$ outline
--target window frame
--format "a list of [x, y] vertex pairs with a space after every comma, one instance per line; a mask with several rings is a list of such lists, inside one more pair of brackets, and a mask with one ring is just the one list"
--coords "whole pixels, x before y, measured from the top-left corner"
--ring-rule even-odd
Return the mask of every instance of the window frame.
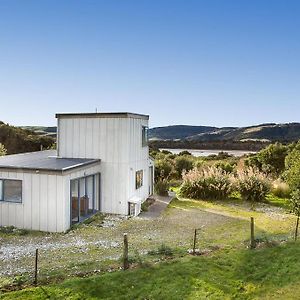
[[[144, 171], [142, 168], [141, 170], [137, 170], [135, 173], [135, 186], [136, 190], [140, 189], [143, 186], [144, 182]], [[138, 174], [141, 174], [141, 179], [139, 182], [138, 179]]]
[[148, 136], [148, 132], [149, 128], [148, 126], [144, 126], [143, 124], [142, 129], [142, 147], [147, 147], [148, 145], [149, 140]]
[[[2, 185], [2, 190], [0, 196], [0, 203], [4, 203], [3, 202], [7, 203], [22, 204], [23, 202], [23, 181], [19, 179], [12, 179], [0, 178], [0, 181]], [[10, 201], [6, 200], [4, 196], [5, 196], [5, 182], [7, 181], [16, 181], [21, 183], [21, 188], [20, 201]]]

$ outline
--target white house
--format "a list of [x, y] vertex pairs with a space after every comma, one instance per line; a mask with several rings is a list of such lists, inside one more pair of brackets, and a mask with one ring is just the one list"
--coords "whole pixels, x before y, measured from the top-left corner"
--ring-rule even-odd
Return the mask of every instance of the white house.
[[53, 232], [64, 232], [73, 224], [81, 221], [100, 211], [106, 213], [110, 213], [126, 215], [138, 215], [141, 209], [141, 205], [153, 191], [154, 165], [149, 153], [147, 133], [149, 116], [145, 115], [129, 113], [78, 113], [76, 114], [57, 114], [57, 150], [51, 150], [5, 156], [0, 158], [0, 226], [13, 226], [20, 228]]

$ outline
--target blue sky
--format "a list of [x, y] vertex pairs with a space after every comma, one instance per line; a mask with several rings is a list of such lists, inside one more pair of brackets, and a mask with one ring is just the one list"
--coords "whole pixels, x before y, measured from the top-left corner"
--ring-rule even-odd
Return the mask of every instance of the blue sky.
[[150, 114], [151, 126], [175, 124], [211, 125], [218, 126], [243, 126], [268, 122], [286, 122], [299, 121], [300, 101], [300, 1], [264, 0], [252, 1], [234, 0], [185, 1], [169, 0], [138, 0], [72, 1], [54, 0], [48, 1], [0, 0], [0, 120], [16, 125], [56, 125], [54, 114], [58, 112], [93, 112], [97, 106], [98, 111], [129, 111]]

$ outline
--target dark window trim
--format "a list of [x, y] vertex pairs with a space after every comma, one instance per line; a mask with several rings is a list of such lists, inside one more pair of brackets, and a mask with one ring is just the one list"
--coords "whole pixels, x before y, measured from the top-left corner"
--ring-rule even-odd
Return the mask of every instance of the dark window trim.
[[[14, 179], [0, 178], [0, 181], [2, 181], [2, 194], [0, 196], [0, 203], [3, 202], [7, 203], [22, 204], [23, 202], [23, 187], [22, 180], [18, 179]], [[5, 192], [4, 194], [5, 188], [5, 181], [17, 181], [21, 182], [21, 200], [19, 201], [8, 201], [4, 199]]]
[[148, 132], [149, 128], [148, 126], [144, 126], [143, 124], [142, 129], [142, 147], [147, 147], [148, 145]]
[[[141, 170], [137, 170], [135, 173], [135, 185], [137, 191], [139, 189], [143, 186], [144, 182], [144, 171], [142, 168]], [[141, 185], [138, 185], [137, 176], [137, 175], [140, 171], [142, 175]]]
[[[78, 215], [78, 221], [75, 223], [72, 222], [72, 205], [71, 201], [72, 197], [72, 181], [78, 180], [78, 189], [77, 193], [78, 197], [78, 207], [81, 207], [79, 206], [80, 196], [79, 198], [80, 192], [80, 179], [85, 179], [85, 191], [86, 189], [86, 178], [90, 177], [94, 177], [93, 182], [93, 190], [95, 190], [95, 186], [96, 178], [97, 175], [99, 179], [98, 184], [99, 184], [98, 189], [98, 195], [99, 193], [98, 200], [98, 210], [95, 210], [95, 212], [89, 216], [89, 217], [94, 214], [101, 211], [101, 172], [97, 172], [91, 174], [78, 177], [72, 179], [71, 178], [69, 182], [70, 192], [69, 198], [70, 204], [70, 218], [69, 216], [70, 222], [70, 227], [75, 224], [77, 224], [81, 222], [80, 219], [80, 215]], [[95, 191], [94, 193], [93, 191], [93, 197], [97, 196], [96, 195]], [[93, 203], [94, 206], [96, 204], [94, 200]]]

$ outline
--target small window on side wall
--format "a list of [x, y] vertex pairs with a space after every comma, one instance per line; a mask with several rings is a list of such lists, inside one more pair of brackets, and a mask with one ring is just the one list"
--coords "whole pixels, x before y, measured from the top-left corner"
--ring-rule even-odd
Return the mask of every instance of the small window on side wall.
[[2, 179], [1, 181], [0, 179], [0, 201], [10, 202], [15, 203], [22, 203], [22, 182], [23, 181], [19, 180]]
[[148, 146], [148, 127], [146, 126], [142, 126], [142, 147], [144, 147]]
[[142, 187], [143, 183], [143, 170], [138, 170], [140, 171], [136, 171], [136, 189], [140, 189], [138, 188]]

